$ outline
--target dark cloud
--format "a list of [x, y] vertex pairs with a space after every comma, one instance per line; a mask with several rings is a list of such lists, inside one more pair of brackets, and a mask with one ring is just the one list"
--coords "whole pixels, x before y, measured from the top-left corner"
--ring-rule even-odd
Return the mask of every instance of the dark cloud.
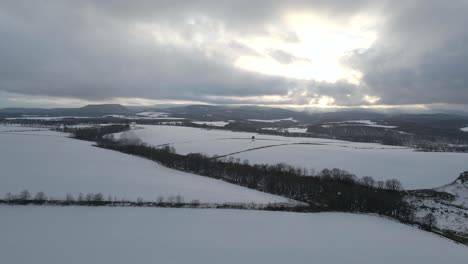
[[352, 64], [364, 73], [364, 80], [372, 92], [379, 95], [385, 104], [426, 104], [435, 103], [468, 104], [468, 44], [468, 29], [465, 25], [468, 21], [466, 14], [468, 10], [468, 2], [463, 0], [454, 0], [449, 2], [433, 0], [423, 1], [395, 2], [387, 6], [388, 17], [376, 43], [368, 50], [355, 55], [352, 59]]
[[[2, 37], [0, 44], [0, 89], [10, 92], [28, 94], [73, 97], [91, 100], [97, 100], [114, 97], [140, 97], [156, 99], [177, 99], [181, 100], [199, 98], [204, 95], [231, 96], [249, 96], [287, 93], [287, 81], [280, 78], [264, 76], [240, 70], [227, 63], [224, 58], [211, 54], [212, 58], [196, 47], [191, 49], [155, 43], [149, 35], [144, 39], [134, 34], [131, 25], [111, 17], [103, 16], [95, 11], [82, 7], [70, 13], [63, 11], [61, 5], [54, 7], [24, 10], [16, 7], [12, 10], [4, 9], [0, 17], [0, 33]], [[239, 50], [244, 48], [238, 44], [230, 47]]]

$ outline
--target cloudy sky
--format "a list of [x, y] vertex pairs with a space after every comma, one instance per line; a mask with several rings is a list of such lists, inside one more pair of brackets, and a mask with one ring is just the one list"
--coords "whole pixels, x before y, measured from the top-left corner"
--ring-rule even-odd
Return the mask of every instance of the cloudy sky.
[[2, 0], [0, 6], [0, 107], [19, 106], [74, 106], [89, 103], [119, 103], [133, 105], [148, 105], [162, 103], [256, 104], [288, 107], [367, 108], [432, 107], [458, 108], [468, 106], [468, 0], [441, 1], [437, 0], [382, 1], [370, 0], [305, 0], [301, 1], [257, 0], [236, 0], [174, 1], [170, 0], [126, 1], [122, 0], [106, 1], [40, 1]]

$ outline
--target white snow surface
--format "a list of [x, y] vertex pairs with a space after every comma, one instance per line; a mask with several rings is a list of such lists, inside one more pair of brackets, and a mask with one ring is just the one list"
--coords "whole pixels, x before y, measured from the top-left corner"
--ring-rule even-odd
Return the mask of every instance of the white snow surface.
[[200, 125], [205, 125], [219, 127], [223, 127], [230, 123], [223, 121], [192, 121], [191, 123], [197, 124]]
[[324, 125], [321, 126], [324, 127], [329, 127], [331, 126], [326, 124], [331, 124], [336, 125], [336, 124], [340, 126], [355, 125], [359, 125], [372, 127], [387, 128], [391, 129], [393, 128], [397, 128], [397, 126], [385, 125], [379, 125], [375, 122], [370, 120], [347, 120], [349, 121], [333, 122], [329, 122]]
[[290, 133], [307, 133], [307, 128], [295, 127], [290, 127], [292, 128], [287, 128], [287, 131]]
[[[434, 189], [437, 191], [444, 192], [454, 195], [455, 197], [454, 201], [452, 201], [452, 204], [458, 205], [467, 208], [467, 214], [468, 212], [468, 183], [467, 181], [464, 185], [458, 180], [453, 183]], [[468, 224], [468, 218], [467, 220], [467, 226]], [[467, 229], [467, 234], [468, 232], [468, 227]]]
[[162, 112], [144, 111], [146, 112], [142, 112], [135, 114], [139, 116], [150, 117], [167, 117], [171, 114]]
[[[431, 188], [439, 187], [451, 182], [462, 172], [468, 170], [468, 153], [417, 152], [412, 149], [401, 147], [387, 146], [371, 143], [362, 143], [316, 138], [285, 137], [242, 132], [235, 132], [223, 130], [211, 130], [195, 128], [170, 126], [141, 126], [134, 132], [145, 142], [151, 145], [157, 146], [169, 144], [175, 147], [176, 151], [181, 154], [196, 153], [204, 153], [210, 155], [224, 155], [244, 151], [244, 152], [231, 155], [242, 160], [247, 159], [254, 163], [261, 164], [273, 164], [282, 162], [289, 164], [319, 171], [325, 168], [337, 168], [344, 169], [359, 176], [372, 176], [377, 180], [384, 180], [392, 178], [400, 179], [406, 189]], [[255, 140], [251, 140], [252, 136], [255, 136]], [[282, 145], [284, 144], [297, 144], [295, 145]]]
[[197, 209], [82, 207], [40, 207], [22, 206], [12, 207], [0, 206], [1, 223], [0, 228], [0, 254], [2, 263], [14, 264], [35, 263], [41, 264], [54, 263], [80, 264], [85, 263], [115, 264], [142, 263], [191, 263], [196, 264], [219, 263], [228, 264], [251, 263], [279, 264], [290, 263], [352, 264], [373, 263], [385, 264], [411, 263], [437, 264], [442, 263], [465, 264], [468, 257], [468, 248], [441, 237], [389, 220], [375, 216], [338, 213], [327, 213], [305, 214], [257, 211]]
[[415, 213], [416, 221], [423, 222], [423, 219], [427, 214], [432, 213], [436, 220], [435, 225], [438, 229], [447, 230], [468, 234], [468, 209], [458, 206], [452, 206], [449, 202], [443, 201], [439, 201], [434, 199], [428, 198], [424, 198], [410, 197], [406, 200], [416, 208]]
[[298, 133], [307, 134], [307, 128], [301, 127], [297, 127], [283, 128], [273, 127], [270, 127], [266, 128], [262, 128], [262, 130], [269, 130], [281, 132]]
[[[67, 193], [71, 193], [76, 197], [80, 192], [87, 193], [103, 193], [105, 197], [109, 195], [134, 200], [138, 197], [153, 201], [162, 195], [166, 198], [180, 194], [188, 202], [194, 199], [206, 202], [222, 203], [226, 202], [239, 203], [251, 203], [287, 202], [286, 198], [280, 197], [249, 189], [218, 180], [170, 169], [148, 160], [141, 158], [91, 146], [91, 142], [82, 141], [69, 138], [62, 132], [44, 131], [0, 132], [0, 194], [2, 198], [7, 192], [18, 193], [25, 188], [32, 193], [43, 191], [50, 197], [57, 198], [64, 198]], [[0, 131], [11, 129], [0, 126]]]

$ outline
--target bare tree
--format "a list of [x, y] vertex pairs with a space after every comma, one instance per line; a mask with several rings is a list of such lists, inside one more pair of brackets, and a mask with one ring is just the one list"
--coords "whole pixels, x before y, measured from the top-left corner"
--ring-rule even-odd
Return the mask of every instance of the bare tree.
[[196, 199], [195, 199], [191, 201], [191, 205], [195, 207], [198, 207], [200, 205], [200, 201]]
[[159, 196], [156, 200], [156, 203], [159, 204], [163, 204], [164, 202], [164, 197], [163, 196]]
[[79, 193], [78, 200], [78, 202], [84, 202], [85, 201], [85, 197], [84, 197], [83, 193]]
[[176, 200], [176, 197], [174, 196], [170, 196], [167, 198], [167, 202], [171, 204], [174, 204]]
[[375, 183], [375, 179], [374, 181], [373, 177], [369, 176], [364, 176], [361, 180], [362, 184], [367, 187], [374, 187]]
[[95, 195], [94, 193], [93, 200], [95, 202], [103, 202], [104, 200], [104, 195], [101, 193], [96, 193]]
[[86, 202], [92, 202], [94, 198], [94, 195], [91, 193], [87, 193], [85, 198]]
[[401, 190], [403, 189], [400, 181], [396, 179], [390, 179], [385, 181], [385, 187], [389, 190], [397, 190], [395, 191]]
[[29, 200], [31, 199], [31, 196], [28, 190], [25, 190], [21, 191], [21, 192], [18, 197], [19, 200], [24, 200], [22, 201]]
[[6, 199], [4, 200], [8, 202], [11, 201], [15, 199], [14, 194], [13, 196], [10, 192], [6, 194], [4, 199]]
[[70, 202], [69, 203], [74, 201], [74, 198], [71, 193], [67, 193], [66, 196], [66, 202]]
[[43, 191], [38, 192], [34, 197], [34, 200], [38, 202], [45, 202], [47, 199], [47, 197]]
[[175, 197], [176, 204], [180, 204], [184, 203], [184, 199], [180, 194]]
[[139, 204], [139, 205], [143, 204], [144, 201], [143, 198], [139, 197], [137, 199], [137, 204]]
[[432, 213], [428, 213], [427, 215], [423, 217], [423, 224], [430, 230], [431, 230], [436, 226], [437, 222], [435, 217]]
[[385, 182], [383, 181], [377, 181], [377, 188], [382, 189], [384, 189], [385, 186]]

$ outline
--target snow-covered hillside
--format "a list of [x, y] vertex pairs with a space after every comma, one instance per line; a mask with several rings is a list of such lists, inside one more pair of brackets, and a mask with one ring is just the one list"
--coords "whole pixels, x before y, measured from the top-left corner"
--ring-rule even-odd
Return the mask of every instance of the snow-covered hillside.
[[468, 209], [468, 172], [461, 174], [455, 181], [451, 183], [435, 189], [438, 191], [443, 192], [445, 192], [454, 195], [455, 199], [452, 202], [452, 204], [458, 205]]
[[[399, 179], [407, 189], [432, 188], [444, 185], [452, 181], [454, 176], [468, 169], [468, 154], [460, 153], [453, 153], [417, 152], [412, 149], [401, 147], [387, 146], [371, 143], [362, 143], [316, 138], [300, 138], [276, 136], [242, 132], [234, 132], [222, 130], [210, 130], [186, 127], [164, 126], [142, 126], [134, 132], [145, 142], [155, 146], [169, 144], [175, 147], [177, 152], [184, 154], [196, 152], [212, 155], [225, 155], [229, 154], [242, 160], [247, 159], [255, 163], [266, 163], [270, 164], [282, 162], [296, 166], [306, 167], [317, 171], [327, 168], [338, 168], [347, 170], [359, 176], [372, 176], [379, 181], [393, 178]], [[251, 140], [253, 135], [256, 140]]]
[[285, 198], [256, 191], [217, 180], [167, 168], [151, 161], [109, 150], [94, 147], [88, 142], [67, 138], [65, 134], [57, 132], [34, 128], [6, 126], [0, 126], [0, 197], [8, 192], [17, 193], [25, 188], [33, 193], [43, 191], [50, 196], [56, 198], [64, 198], [67, 193], [72, 193], [75, 197], [79, 192], [88, 193], [95, 193], [100, 192], [104, 194], [133, 200], [139, 197], [149, 200], [155, 200], [161, 196], [166, 197], [180, 195], [188, 202], [195, 198], [203, 202], [253, 202], [257, 203], [280, 202], [287, 202]]
[[464, 264], [468, 258], [468, 249], [447, 239], [389, 220], [374, 216], [333, 213], [304, 214], [255, 211], [192, 209], [81, 207], [60, 207], [0, 206], [1, 223], [0, 254], [1, 262], [11, 264], [38, 263], [64, 263], [71, 264], [94, 263], [110, 264], [129, 263], [192, 263], [196, 264], [217, 263], [229, 264], [248, 263], [282, 264], [287, 263], [359, 264], [366, 263], [392, 264], [397, 263], [415, 263], [434, 264], [439, 263]]
[[434, 217], [434, 221], [433, 225], [440, 230], [448, 230], [457, 233], [459, 236], [468, 238], [468, 172], [463, 172], [456, 180], [451, 183], [432, 190], [420, 190], [407, 195], [406, 200], [414, 207], [415, 211], [416, 221], [422, 223], [426, 222], [425, 218], [430, 214]]

